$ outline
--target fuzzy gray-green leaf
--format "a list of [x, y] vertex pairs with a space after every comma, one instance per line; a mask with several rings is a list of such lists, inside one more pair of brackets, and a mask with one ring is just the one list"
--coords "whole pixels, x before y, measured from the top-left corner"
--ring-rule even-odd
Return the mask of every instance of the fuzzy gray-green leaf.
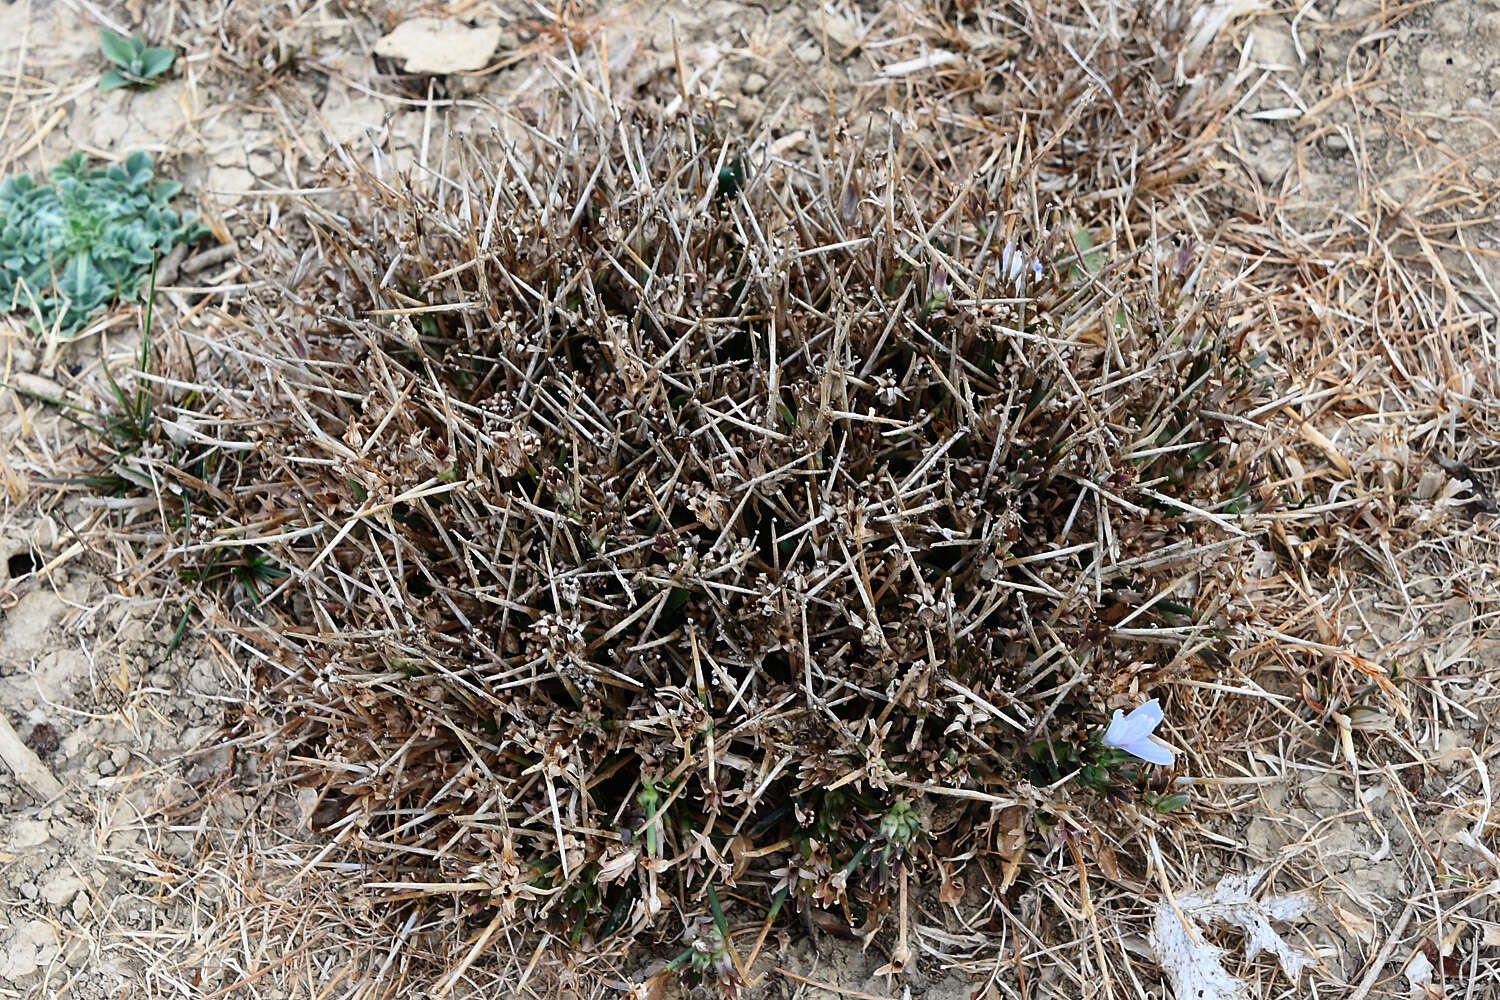
[[104, 55], [112, 62], [123, 69], [129, 69], [134, 54], [130, 41], [125, 37], [107, 29], [101, 29], [101, 49]]
[[135, 152], [121, 165], [91, 169], [81, 154], [70, 155], [55, 168], [49, 184], [24, 175], [0, 181], [0, 308], [10, 309], [12, 301], [42, 329], [57, 325], [64, 336], [74, 335], [113, 300], [136, 298], [157, 254], [165, 254], [176, 243], [195, 240], [203, 230], [189, 217], [180, 217], [167, 204], [181, 189], [176, 183], [152, 184], [153, 166], [149, 155]]
[[142, 75], [149, 78], [158, 76], [170, 68], [176, 57], [171, 49], [162, 47], [153, 47], [146, 49], [142, 57]]

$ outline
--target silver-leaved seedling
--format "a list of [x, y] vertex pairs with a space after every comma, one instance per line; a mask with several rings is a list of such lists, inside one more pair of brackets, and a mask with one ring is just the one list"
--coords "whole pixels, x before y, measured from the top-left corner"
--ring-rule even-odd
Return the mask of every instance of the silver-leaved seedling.
[[167, 206], [182, 187], [174, 181], [153, 182], [153, 165], [149, 155], [138, 151], [116, 166], [90, 168], [83, 153], [74, 153], [53, 170], [48, 184], [23, 173], [0, 182], [0, 310], [28, 313], [37, 329], [57, 329], [62, 337], [75, 336], [97, 312], [114, 301], [135, 299], [157, 256], [168, 252], [176, 243], [196, 240], [204, 231], [189, 215], [180, 215]]
[[103, 74], [100, 81], [100, 90], [112, 90], [129, 84], [149, 88], [157, 86], [157, 79], [170, 68], [175, 59], [175, 54], [170, 48], [149, 46], [137, 35], [126, 37], [106, 29], [101, 31], [101, 51], [115, 65]]

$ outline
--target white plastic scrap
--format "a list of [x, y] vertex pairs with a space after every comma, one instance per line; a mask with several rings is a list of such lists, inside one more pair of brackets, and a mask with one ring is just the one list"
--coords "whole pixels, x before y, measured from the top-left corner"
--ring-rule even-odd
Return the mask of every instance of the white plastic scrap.
[[1242, 876], [1225, 876], [1211, 892], [1199, 892], [1176, 896], [1176, 909], [1168, 899], [1158, 905], [1149, 941], [1158, 961], [1170, 981], [1175, 995], [1182, 1000], [1249, 1000], [1248, 985], [1228, 973], [1220, 961], [1225, 952], [1206, 941], [1201, 926], [1214, 923], [1235, 927], [1244, 933], [1247, 956], [1251, 958], [1264, 951], [1275, 955], [1292, 983], [1299, 983], [1301, 970], [1313, 961], [1310, 956], [1289, 946], [1272, 927], [1271, 922], [1297, 919], [1312, 910], [1312, 902], [1306, 895], [1270, 896], [1258, 901], [1251, 896], [1267, 873], [1263, 868]]
[[1404, 969], [1404, 973], [1411, 987], [1413, 995], [1418, 996], [1424, 995], [1421, 987], [1432, 984], [1434, 968], [1431, 962], [1422, 952], [1418, 951]]

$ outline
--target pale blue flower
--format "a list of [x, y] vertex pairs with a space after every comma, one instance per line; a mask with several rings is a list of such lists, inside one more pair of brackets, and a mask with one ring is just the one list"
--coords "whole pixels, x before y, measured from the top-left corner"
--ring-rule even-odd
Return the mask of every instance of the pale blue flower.
[[1132, 711], [1128, 716], [1117, 709], [1102, 739], [1105, 746], [1122, 750], [1144, 761], [1164, 766], [1173, 766], [1175, 759], [1172, 748], [1152, 734], [1163, 719], [1163, 713], [1158, 700], [1153, 698]]
[[1043, 277], [1043, 268], [1040, 260], [1030, 257], [1018, 248], [1013, 240], [1007, 242], [1001, 253], [1001, 274], [1004, 279], [1014, 284], [1017, 296], [1021, 294], [1026, 281], [1026, 273], [1028, 266], [1037, 282]]

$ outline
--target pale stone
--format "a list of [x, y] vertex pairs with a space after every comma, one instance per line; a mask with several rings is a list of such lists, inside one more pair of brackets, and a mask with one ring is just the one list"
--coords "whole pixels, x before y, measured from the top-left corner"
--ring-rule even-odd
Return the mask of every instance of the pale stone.
[[379, 40], [374, 49], [375, 55], [401, 60], [407, 73], [437, 75], [478, 71], [486, 67], [500, 43], [501, 30], [498, 24], [470, 27], [456, 20], [422, 17], [402, 22], [389, 34]]

